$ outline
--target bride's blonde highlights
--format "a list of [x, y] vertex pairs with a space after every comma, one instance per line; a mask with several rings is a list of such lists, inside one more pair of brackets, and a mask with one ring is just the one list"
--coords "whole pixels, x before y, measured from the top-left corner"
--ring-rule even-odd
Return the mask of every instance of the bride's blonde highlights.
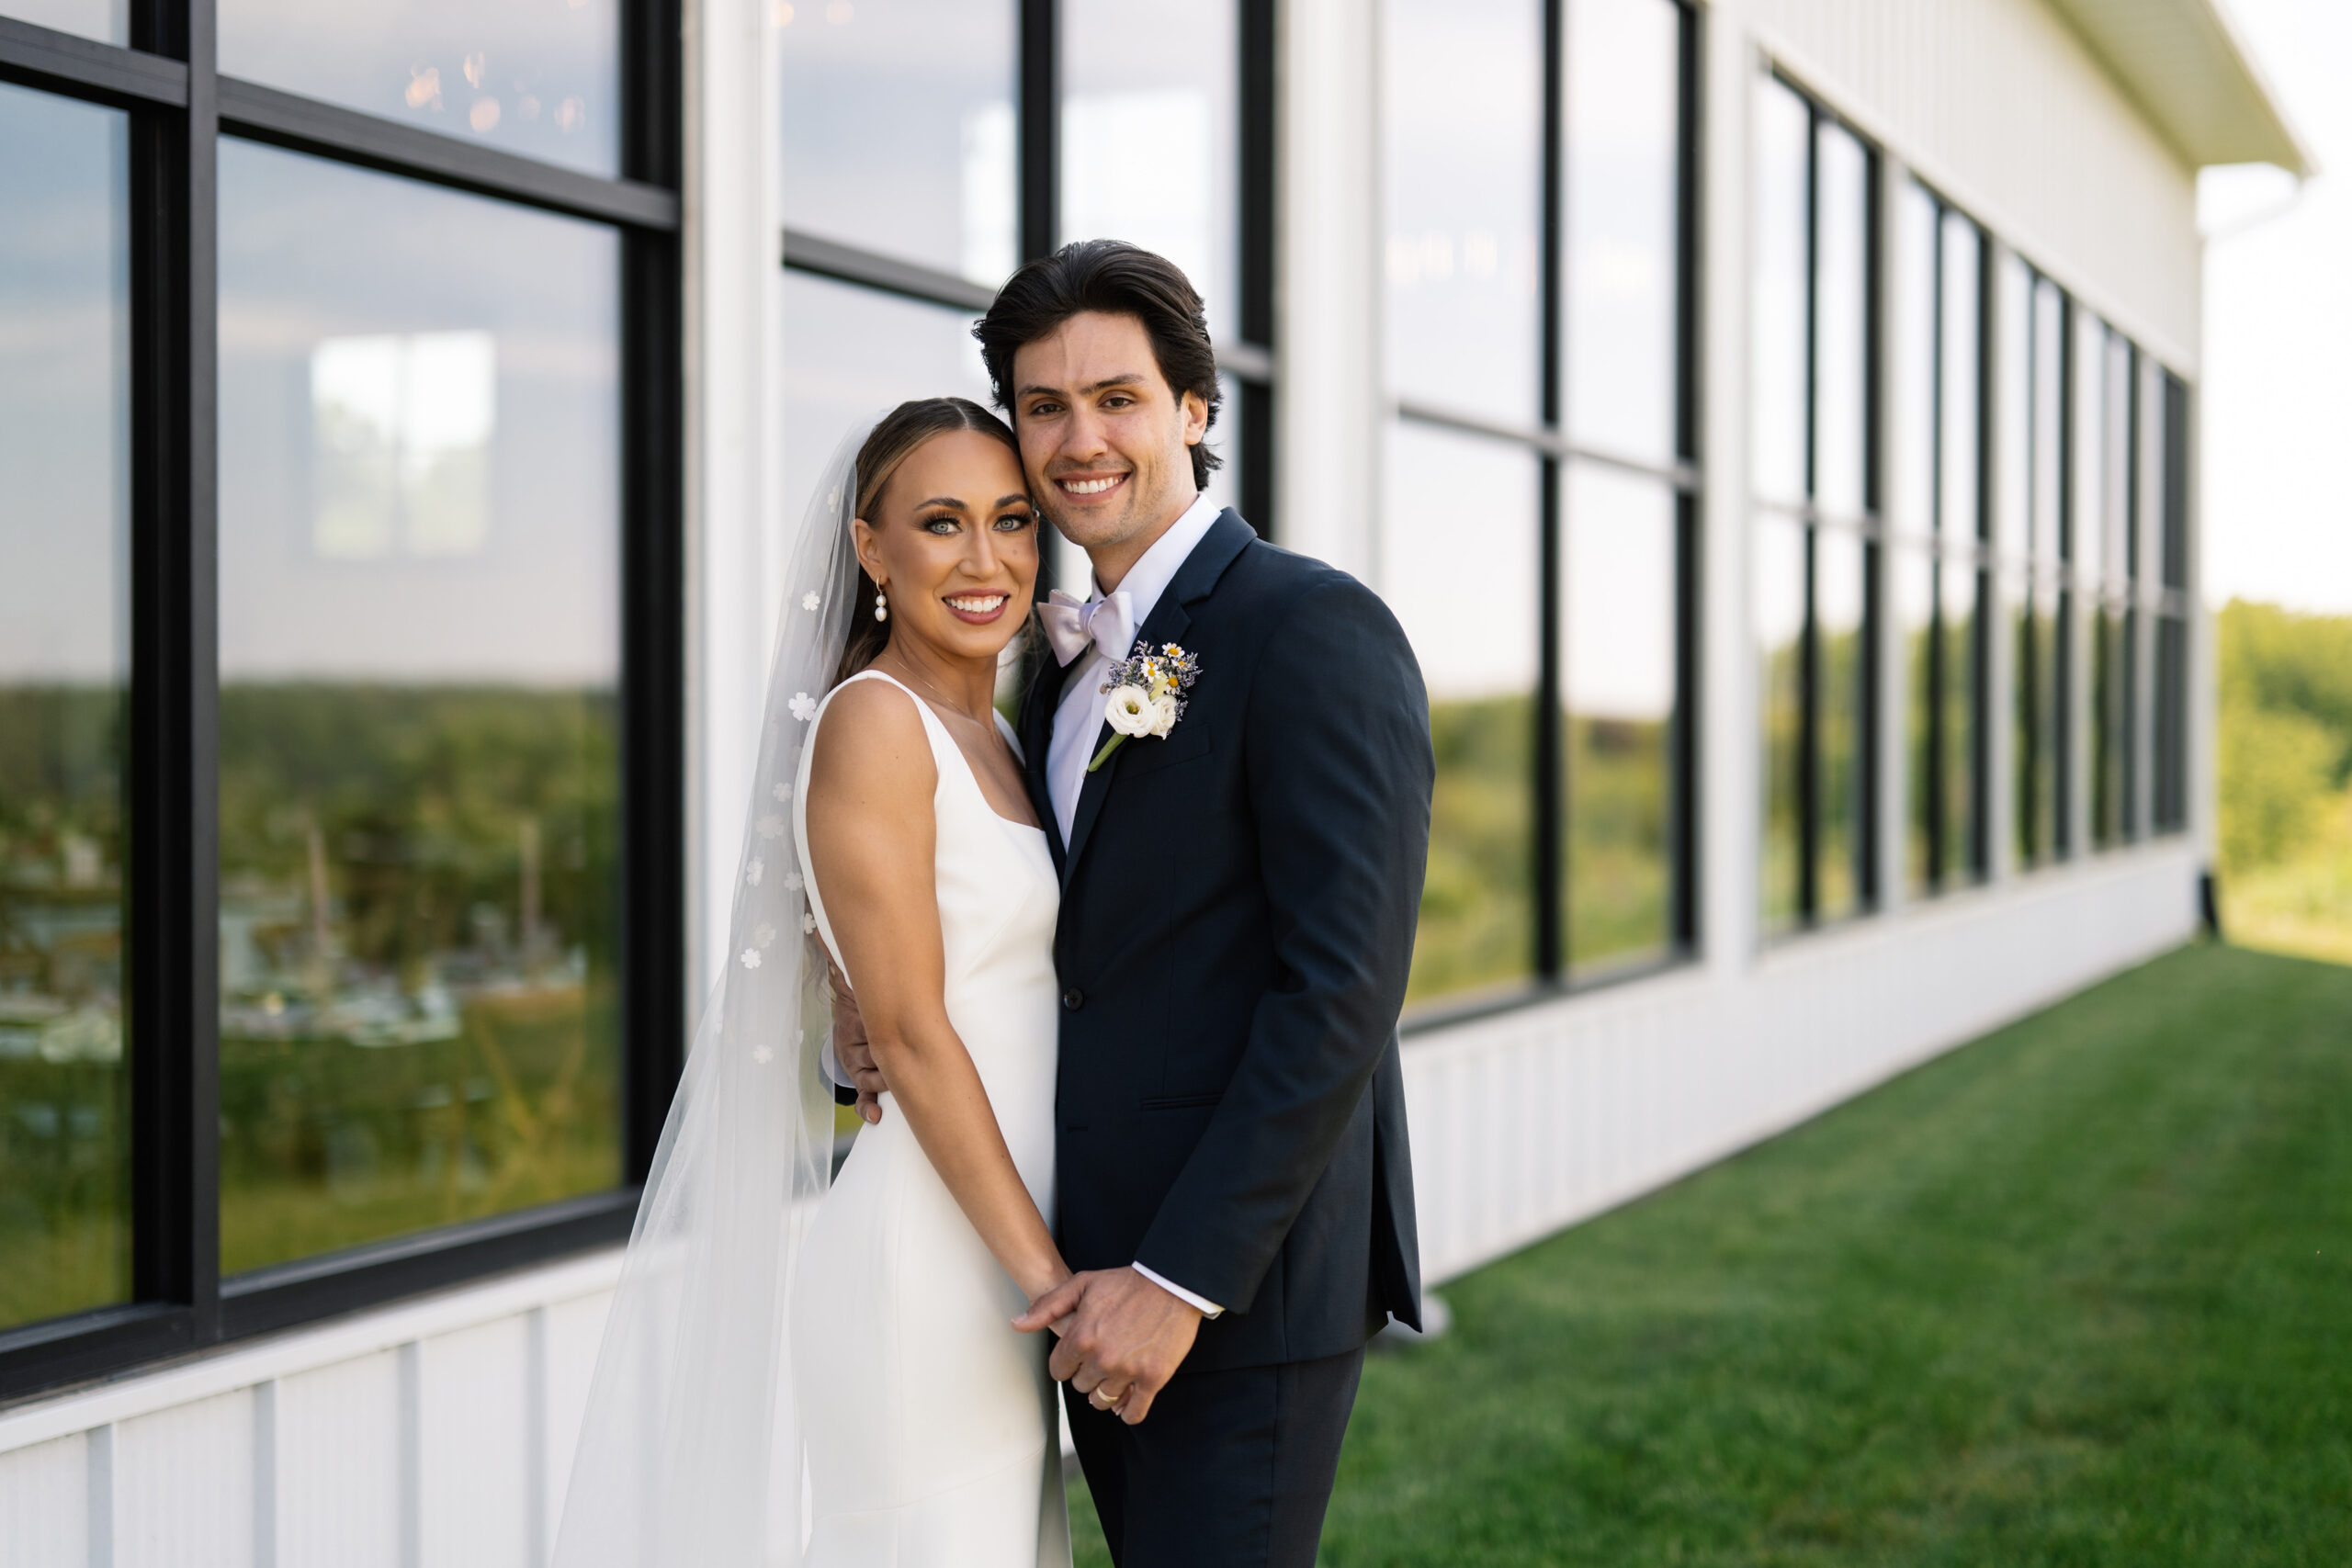
[[[858, 450], [854, 466], [856, 516], [878, 524], [876, 511], [890, 479], [915, 452], [935, 437], [959, 431], [971, 431], [1001, 442], [1019, 467], [1022, 454], [1010, 427], [992, 412], [965, 398], [949, 396], [908, 400], [897, 406], [876, 423]], [[852, 554], [849, 559], [854, 581], [850, 586], [852, 613], [851, 628], [831, 683], [835, 685], [871, 664], [888, 644], [890, 623], [875, 620], [868, 611], [878, 592], [876, 584]]]

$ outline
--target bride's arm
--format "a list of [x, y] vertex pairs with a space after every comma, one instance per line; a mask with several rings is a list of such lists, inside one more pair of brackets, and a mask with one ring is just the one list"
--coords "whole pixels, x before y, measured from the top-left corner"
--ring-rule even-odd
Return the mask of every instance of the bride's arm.
[[1032, 1301], [1071, 1276], [1015, 1167], [977, 1070], [944, 1011], [944, 954], [934, 879], [936, 764], [910, 695], [876, 680], [855, 683], [833, 696], [819, 731], [806, 805], [809, 852], [876, 1063], [926, 1156], [1000, 1264]]

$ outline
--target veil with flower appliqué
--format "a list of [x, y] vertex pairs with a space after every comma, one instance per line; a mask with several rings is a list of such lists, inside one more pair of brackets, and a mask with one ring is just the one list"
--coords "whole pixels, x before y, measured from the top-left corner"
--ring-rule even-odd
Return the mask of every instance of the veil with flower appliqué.
[[786, 1309], [806, 1230], [830, 1181], [833, 1100], [820, 1061], [831, 1024], [831, 998], [792, 834], [792, 794], [809, 721], [841, 660], [856, 609], [857, 564], [851, 536], [855, 457], [871, 423], [845, 438], [819, 481], [791, 552], [743, 844], [735, 867], [726, 964], [701, 1017], [648, 1176], [588, 1396], [552, 1560], [557, 1568], [786, 1568], [799, 1562], [806, 1520], [804, 1440], [796, 1410]]

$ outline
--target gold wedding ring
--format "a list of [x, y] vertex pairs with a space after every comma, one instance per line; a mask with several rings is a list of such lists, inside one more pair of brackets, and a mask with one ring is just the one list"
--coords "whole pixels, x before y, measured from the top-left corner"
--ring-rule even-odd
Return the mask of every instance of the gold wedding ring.
[[1097, 1409], [1108, 1412], [1116, 1408], [1118, 1402], [1117, 1397], [1105, 1398], [1105, 1391], [1099, 1386], [1088, 1397]]

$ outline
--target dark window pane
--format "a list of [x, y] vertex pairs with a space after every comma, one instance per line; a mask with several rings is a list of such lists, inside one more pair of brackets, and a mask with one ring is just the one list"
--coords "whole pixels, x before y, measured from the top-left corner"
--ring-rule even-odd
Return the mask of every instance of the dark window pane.
[[1817, 142], [1815, 361], [1815, 499], [1829, 514], [1849, 518], [1860, 516], [1867, 507], [1868, 353], [1871, 158], [1858, 140], [1835, 122], [1821, 122]]
[[610, 175], [619, 170], [618, 0], [219, 0], [219, 60], [223, 73], [448, 135], [483, 141], [510, 152]]
[[122, 805], [129, 635], [129, 266], [126, 118], [119, 112], [3, 85], [0, 91], [0, 1328], [126, 1299], [130, 1288], [122, 922], [126, 846]]
[[1110, 237], [1143, 245], [1177, 264], [1205, 299], [1211, 335], [1223, 342], [1238, 328], [1238, 40], [1235, 0], [1061, 0], [1057, 14], [1060, 29], [1060, 239]]
[[2102, 494], [2099, 547], [2092, 565], [2102, 590], [2112, 596], [2130, 592], [2128, 539], [2132, 494], [2131, 420], [2132, 355], [2129, 341], [2110, 330], [2104, 334], [2101, 358], [2100, 407]]
[[1869, 649], [1867, 605], [1868, 546], [1860, 536], [1844, 529], [1825, 526], [1815, 536], [1815, 590], [1819, 689], [1817, 703], [1817, 779], [1816, 912], [1825, 921], [1856, 914], [1870, 899], [1864, 871], [1868, 854], [1867, 817]]
[[2189, 551], [2188, 468], [2188, 442], [2187, 387], [2179, 378], [2165, 371], [2163, 376], [2163, 491], [2161, 523], [2163, 533], [2163, 586], [2169, 590], [2185, 590], [2188, 586]]
[[1539, 668], [1538, 464], [1528, 453], [1508, 446], [1398, 422], [1390, 426], [1379, 560], [1383, 592], [1410, 637], [1428, 685], [1437, 769], [1430, 847], [1408, 1001], [1415, 1005], [1525, 983], [1534, 975], [1534, 824], [1532, 753]]
[[2093, 843], [2105, 848], [2120, 839], [2121, 752], [2118, 741], [2121, 729], [2121, 618], [2112, 604], [2102, 602], [2093, 615], [2090, 634], [2090, 813]]
[[129, 0], [0, 0], [0, 16], [118, 45], [129, 43]]
[[1980, 506], [1983, 422], [1980, 395], [1983, 348], [1981, 295], [1982, 235], [1971, 221], [1948, 210], [1942, 220], [1939, 323], [1940, 453], [1939, 469], [1939, 528], [1946, 539], [1975, 539], [1984, 536], [1984, 522]]
[[1939, 565], [1939, 617], [1943, 651], [1942, 727], [1943, 813], [1941, 874], [1947, 881], [1973, 880], [1984, 874], [1984, 818], [1979, 785], [1985, 739], [1983, 643], [1979, 623], [1987, 578], [1970, 562], [1947, 558]]
[[783, 208], [785, 223], [994, 286], [1019, 262], [1015, 73], [1016, 17], [1012, 0], [857, 0], [856, 5], [804, 0], [775, 7], [782, 50]]
[[1904, 881], [1905, 891], [1916, 897], [1933, 889], [1937, 866], [1936, 838], [1940, 803], [1941, 758], [1939, 653], [1934, 620], [1937, 561], [1928, 551], [1907, 544], [1897, 549], [1892, 559], [1891, 582], [1895, 629], [1904, 661], [1906, 784]]
[[1808, 363], [1807, 335], [1809, 109], [1804, 99], [1775, 79], [1761, 80], [1757, 91], [1751, 317], [1751, 466], [1758, 495], [1774, 500], [1798, 502], [1807, 495], [1806, 465]]
[[606, 229], [232, 141], [220, 154], [220, 713], [221, 1260], [232, 1271], [608, 1187], [617, 1179], [617, 243]]
[[2184, 618], [2165, 614], [2155, 619], [2154, 758], [2153, 823], [2157, 832], [2177, 832], [2187, 827], [2188, 803], [2187, 771], [2187, 726], [2188, 628]]
[[1676, 456], [1679, 374], [1677, 291], [1680, 277], [1679, 157], [1681, 10], [1668, 0], [1570, 0], [1566, 20], [1565, 186], [1566, 421], [1578, 441], [1661, 462]]
[[2015, 845], [2019, 864], [2032, 865], [2049, 859], [2055, 848], [2056, 651], [2056, 609], [2054, 590], [2047, 583], [2013, 572], [2007, 578], [2016, 686], [2014, 700]]
[[1674, 942], [1672, 813], [1677, 791], [1673, 727], [1677, 692], [1677, 494], [1664, 484], [1584, 465], [1567, 468], [1562, 591], [1562, 684], [1565, 702], [1567, 957], [1570, 972], [1662, 956]]
[[1760, 674], [1763, 763], [1763, 842], [1761, 859], [1761, 916], [1768, 933], [1794, 927], [1803, 915], [1804, 741], [1804, 635], [1806, 610], [1806, 536], [1803, 526], [1775, 515], [1758, 519], [1753, 542], [1753, 612]]
[[1396, 394], [1507, 422], [1532, 424], [1539, 413], [1540, 300], [1536, 233], [1541, 197], [1543, 59], [1541, 9], [1534, 0], [1386, 0], [1383, 45], [1386, 91], [1384, 110], [1389, 376]]

